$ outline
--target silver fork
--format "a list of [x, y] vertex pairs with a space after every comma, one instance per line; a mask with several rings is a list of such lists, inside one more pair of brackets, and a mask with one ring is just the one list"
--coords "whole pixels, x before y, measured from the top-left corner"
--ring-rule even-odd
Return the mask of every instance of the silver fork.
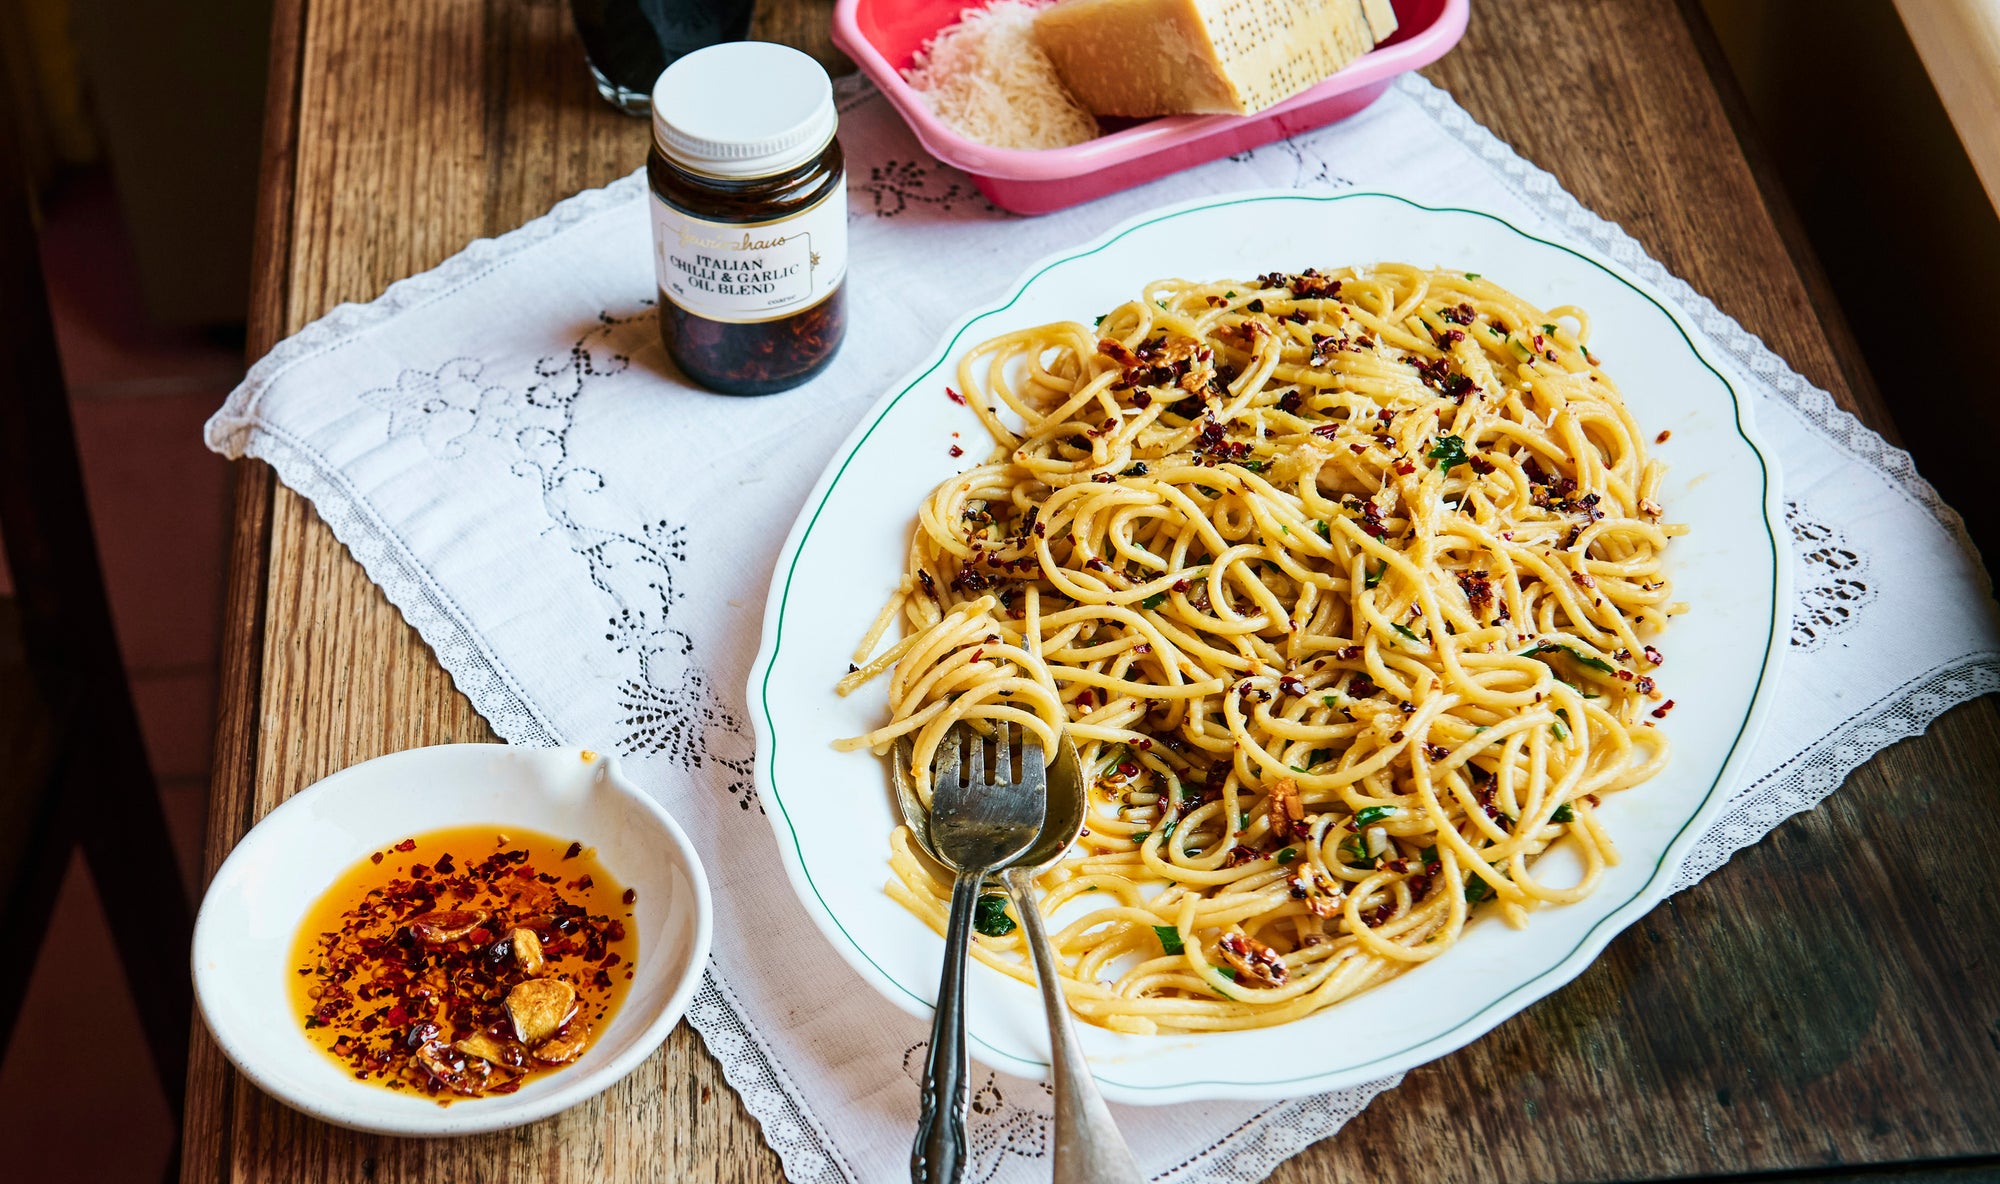
[[[993, 758], [989, 782], [985, 740], [965, 725], [954, 726], [941, 745], [933, 768], [930, 831], [935, 856], [955, 873], [944, 960], [926, 1064], [919, 1123], [910, 1166], [913, 1184], [952, 1184], [959, 1179], [967, 1157], [965, 1125], [967, 1061], [964, 1034], [964, 977], [975, 909], [985, 877], [1017, 860], [1039, 836], [1046, 811], [1046, 769], [1042, 746], [1024, 737], [1019, 745], [1011, 744], [1010, 725], [995, 729]], [[1018, 749], [1021, 767], [1018, 779], [1013, 772], [1013, 753]]]

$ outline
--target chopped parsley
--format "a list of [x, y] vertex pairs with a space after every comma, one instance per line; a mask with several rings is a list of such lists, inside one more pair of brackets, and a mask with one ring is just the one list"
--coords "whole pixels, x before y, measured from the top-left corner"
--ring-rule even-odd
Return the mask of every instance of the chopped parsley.
[[1571, 804], [1563, 803], [1553, 813], [1551, 817], [1552, 822], [1565, 823], [1573, 822], [1575, 817]]
[[1394, 806], [1372, 806], [1363, 809], [1355, 815], [1355, 822], [1359, 825], [1366, 826], [1395, 816], [1398, 812], [1398, 808]]
[[1315, 530], [1322, 538], [1330, 541], [1330, 528], [1327, 522], [1323, 520], [1315, 520]]
[[1564, 653], [1583, 665], [1607, 674], [1615, 674], [1617, 668], [1610, 663], [1570, 646], [1559, 643], [1545, 642], [1524, 651], [1520, 656], [1532, 657], [1550, 653]]
[[1542, 324], [1541, 328], [1545, 334], [1554, 335], [1557, 331], [1557, 326], [1553, 324]]
[[1006, 914], [1006, 899], [1004, 895], [990, 893], [980, 896], [975, 907], [974, 929], [986, 937], [1002, 937], [1016, 929], [1016, 922]]
[[1152, 927], [1157, 936], [1166, 955], [1182, 955], [1185, 951], [1185, 947], [1178, 929], [1173, 926], [1157, 925]]
[[1384, 560], [1379, 567], [1367, 572], [1365, 579], [1365, 587], [1370, 589], [1375, 588], [1386, 573], [1387, 564]]
[[1420, 858], [1425, 865], [1439, 861], [1439, 852], [1437, 846], [1432, 845], [1424, 848], [1420, 854]]
[[1558, 741], [1565, 742], [1569, 739], [1569, 729], [1567, 725], [1567, 717], [1565, 709], [1557, 709], [1556, 714], [1558, 718], [1551, 723], [1551, 730]]
[[1155, 609], [1165, 602], [1167, 596], [1167, 592], [1159, 592], [1145, 598], [1140, 602], [1142, 607], [1147, 610]]
[[1464, 898], [1468, 904], [1476, 904], [1492, 895], [1493, 891], [1486, 881], [1474, 875], [1467, 880], [1464, 891]]
[[1455, 466], [1468, 463], [1468, 457], [1463, 439], [1453, 434], [1443, 434], [1438, 437], [1433, 447], [1427, 455], [1430, 460], [1438, 463], [1439, 467], [1448, 473]]
[[1282, 865], [1288, 864], [1296, 859], [1298, 853], [1296, 848], [1288, 847], [1279, 851], [1275, 857], [1277, 862]]
[[1417, 634], [1406, 626], [1399, 623], [1392, 623], [1391, 627], [1400, 634], [1411, 641], [1419, 644], [1423, 644], [1423, 639]]
[[1471, 273], [1464, 273], [1467, 280], [1477, 280], [1481, 278], [1481, 273]]

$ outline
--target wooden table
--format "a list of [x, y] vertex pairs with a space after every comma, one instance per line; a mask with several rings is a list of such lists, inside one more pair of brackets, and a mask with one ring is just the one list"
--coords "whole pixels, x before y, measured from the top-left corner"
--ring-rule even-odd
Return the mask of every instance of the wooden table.
[[[1858, 769], [1841, 791], [1630, 929], [1577, 981], [1458, 1054], [1418, 1070], [1343, 1131], [1280, 1168], [1273, 1180], [1457, 1182], [1687, 1179], [1786, 1171], [1788, 1179], [1876, 1179], [1872, 1166], [1923, 1162], [1920, 1179], [1986, 1179], [2000, 1156], [2000, 903], [1993, 888], [2000, 719], [1985, 699], [1968, 704]], [[277, 0], [251, 348], [257, 354], [343, 300], [364, 300], [478, 237], [510, 229], [575, 190], [608, 182], [641, 162], [648, 131], [593, 96], [560, 0]], [[1894, 432], [1817, 272], [1732, 124], [1733, 99], [1697, 11], [1666, 0], [1478, 0], [1465, 43], [1427, 72], [1479, 118], [1882, 432]], [[254, 462], [242, 468], [236, 507], [222, 706], [207, 854], [211, 871], [257, 817], [312, 781], [355, 761], [414, 745], [493, 738], [429, 653], [299, 496]], [[637, 1073], [597, 1100], [522, 1131], [427, 1143], [356, 1135], [299, 1116], [248, 1086], [198, 1033], [189, 1080], [183, 1170], [186, 1181], [775, 1180], [779, 1163], [685, 1024]], [[844, 69], [825, 41], [826, 3], [766, 0], [756, 33], [803, 46]]]

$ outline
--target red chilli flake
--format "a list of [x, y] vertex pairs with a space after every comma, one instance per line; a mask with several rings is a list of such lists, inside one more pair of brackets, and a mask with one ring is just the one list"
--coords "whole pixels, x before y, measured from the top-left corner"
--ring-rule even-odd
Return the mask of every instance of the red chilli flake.
[[1474, 615], [1483, 617], [1484, 613], [1493, 604], [1494, 598], [1491, 583], [1485, 570], [1463, 572], [1457, 576], [1457, 580], [1468, 601], [1469, 606]]
[[[542, 1043], [552, 1038], [583, 1044], [611, 1002], [608, 980], [594, 997], [577, 977], [578, 963], [617, 965], [628, 955], [609, 946], [626, 938], [624, 925], [604, 918], [605, 902], [554, 891], [556, 877], [538, 874], [526, 848], [475, 857], [439, 853], [430, 865], [451, 880], [379, 879], [383, 852], [341, 881], [309, 916], [300, 951], [306, 961], [294, 1000], [310, 1038], [357, 1078], [446, 1104], [455, 1098], [514, 1092], [528, 1076], [555, 1069], [566, 1060]], [[518, 1038], [509, 1009], [513, 990], [534, 978], [568, 979], [578, 992], [571, 1016], [530, 1044]], [[544, 959], [531, 969], [516, 948], [513, 933], [532, 932]], [[539, 861], [551, 860], [563, 849], [560, 840], [539, 850]], [[415, 838], [395, 845], [400, 852], [421, 849]], [[422, 840], [427, 845], [464, 838], [441, 835]], [[595, 887], [587, 873], [570, 886]], [[476, 1038], [485, 1044], [476, 1051], [465, 1046]]]
[[1653, 710], [1650, 714], [1657, 719], [1664, 719], [1675, 705], [1675, 701], [1669, 698], [1659, 707]]
[[957, 404], [962, 405], [967, 405], [967, 401], [964, 395], [963, 395], [948, 385], [945, 389], [945, 393], [948, 399]]

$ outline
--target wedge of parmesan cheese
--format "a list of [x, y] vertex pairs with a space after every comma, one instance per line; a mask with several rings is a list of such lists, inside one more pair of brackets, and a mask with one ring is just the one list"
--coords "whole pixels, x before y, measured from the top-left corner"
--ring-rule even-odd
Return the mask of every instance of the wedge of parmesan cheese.
[[1253, 113], [1280, 102], [1326, 78], [1385, 39], [1397, 26], [1389, 0], [1062, 0], [1037, 16], [1034, 35], [1071, 95], [1094, 114], [1139, 117], [1186, 113]]
[[998, 0], [989, 7], [968, 9], [957, 23], [942, 30], [916, 57], [905, 77], [930, 109], [953, 130], [982, 143], [1005, 148], [1055, 148], [1083, 142], [1099, 135], [1094, 117], [1065, 91], [1049, 60], [1035, 42], [1034, 21], [1045, 5], [1024, 0]]

